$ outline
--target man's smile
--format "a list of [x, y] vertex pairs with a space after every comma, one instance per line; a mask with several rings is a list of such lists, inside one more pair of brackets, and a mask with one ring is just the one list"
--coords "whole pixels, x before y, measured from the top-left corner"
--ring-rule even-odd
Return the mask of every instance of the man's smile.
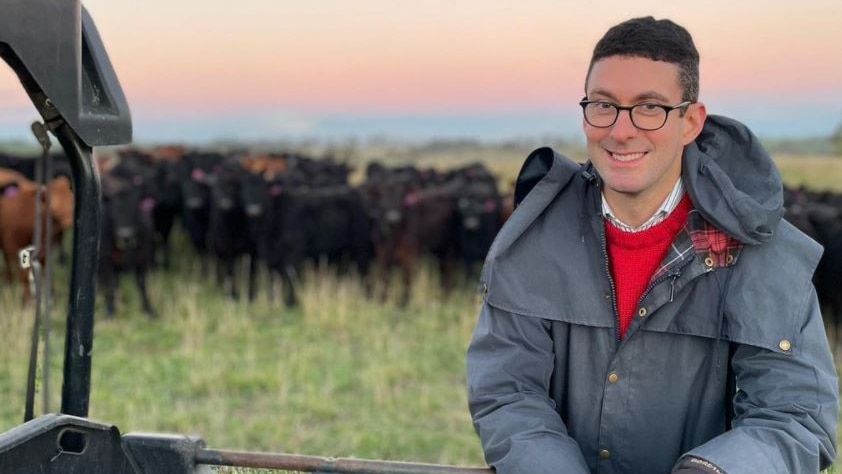
[[614, 160], [622, 162], [631, 162], [639, 159], [643, 157], [647, 152], [614, 152], [606, 150], [610, 157]]

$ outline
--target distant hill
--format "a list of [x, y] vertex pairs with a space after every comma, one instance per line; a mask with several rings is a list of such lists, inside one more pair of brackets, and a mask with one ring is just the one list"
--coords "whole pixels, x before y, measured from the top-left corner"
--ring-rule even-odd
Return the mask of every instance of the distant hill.
[[774, 155], [778, 154], [797, 155], [824, 156], [834, 155], [840, 153], [839, 147], [836, 147], [831, 139], [827, 137], [809, 137], [811, 138], [785, 139], [761, 139], [761, 141], [770, 153]]
[[[498, 148], [522, 153], [538, 146], [549, 146], [585, 157], [584, 144], [580, 137], [547, 135], [540, 137], [501, 140], [497, 142], [484, 140], [444, 138], [415, 142], [407, 142], [397, 139], [347, 140], [341, 143], [325, 142], [310, 139], [297, 141], [287, 140], [276, 143], [269, 143], [257, 141], [253, 143], [239, 142], [234, 144], [221, 141], [213, 141], [203, 145], [195, 145], [201, 148], [207, 147], [227, 149], [234, 145], [256, 149], [293, 149], [326, 151], [331, 150], [335, 152], [345, 150], [354, 149], [365, 154], [369, 152], [401, 159], [410, 159], [419, 154], [465, 152]], [[772, 155], [827, 156], [842, 155], [842, 125], [837, 137], [774, 138], [759, 139]], [[40, 148], [33, 140], [11, 139], [0, 141], [0, 152], [19, 155], [36, 155], [40, 153]], [[53, 148], [57, 149], [60, 145], [53, 138]], [[142, 143], [134, 144], [143, 147]]]
[[[0, 152], [19, 155], [35, 155], [40, 152], [40, 147], [35, 143], [33, 138], [32, 142], [21, 140], [14, 140], [0, 141]], [[55, 146], [59, 146], [57, 142], [53, 140]]]

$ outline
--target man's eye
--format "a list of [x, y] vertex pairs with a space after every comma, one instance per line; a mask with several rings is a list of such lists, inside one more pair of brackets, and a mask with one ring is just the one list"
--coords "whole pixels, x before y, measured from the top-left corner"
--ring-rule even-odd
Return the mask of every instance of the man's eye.
[[642, 103], [635, 106], [635, 113], [640, 115], [653, 116], [660, 115], [664, 113], [664, 109], [659, 104], [651, 103]]

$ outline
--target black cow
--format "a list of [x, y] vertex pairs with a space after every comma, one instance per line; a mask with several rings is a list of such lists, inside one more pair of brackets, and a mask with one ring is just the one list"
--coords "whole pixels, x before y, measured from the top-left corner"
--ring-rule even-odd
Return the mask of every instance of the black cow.
[[182, 203], [182, 224], [194, 249], [199, 256], [203, 273], [207, 271], [208, 243], [208, 233], [210, 222], [210, 201], [211, 187], [216, 179], [216, 173], [224, 160], [224, 156], [218, 153], [187, 152], [178, 164], [178, 172]]
[[364, 206], [361, 191], [346, 185], [340, 185], [300, 192], [300, 202], [305, 208], [303, 214], [304, 219], [302, 224], [307, 236], [307, 257], [317, 263], [324, 260], [342, 270], [353, 264], [364, 282], [366, 293], [370, 293], [369, 270], [373, 255], [370, 233], [371, 225], [368, 214]]
[[152, 210], [153, 204], [150, 198], [144, 198], [141, 189], [125, 179], [105, 174], [102, 179], [103, 217], [99, 270], [100, 286], [106, 294], [106, 313], [110, 318], [115, 312], [115, 296], [120, 274], [125, 271], [132, 271], [140, 294], [143, 310], [151, 317], [155, 317], [156, 313], [149, 300], [146, 284], [146, 274], [154, 258], [153, 247]]
[[165, 268], [170, 268], [171, 260], [169, 241], [172, 229], [181, 211], [181, 187], [179, 182], [178, 165], [176, 161], [157, 160], [151, 153], [139, 149], [129, 148], [118, 152], [119, 162], [108, 170], [109, 174], [120, 177], [130, 182], [140, 189], [144, 199], [149, 199], [154, 203], [152, 217], [154, 233], [155, 253], [161, 252], [161, 257]]
[[802, 189], [785, 189], [786, 218], [797, 227], [809, 235], [825, 248], [814, 275], [814, 282], [830, 338], [834, 346], [834, 352], [837, 353], [842, 340], [842, 294], [839, 284], [842, 279], [842, 195], [827, 192], [817, 193]]
[[841, 337], [842, 325], [842, 289], [839, 284], [842, 280], [842, 210], [828, 204], [820, 203], [813, 203], [809, 213], [814, 232], [813, 237], [824, 247], [824, 252], [814, 275], [814, 280], [819, 299], [829, 324], [833, 326], [834, 345], [839, 346]]
[[257, 253], [268, 269], [269, 275], [268, 295], [272, 298], [274, 289], [273, 284], [274, 275], [279, 275], [282, 281], [284, 293], [284, 301], [287, 306], [294, 306], [298, 304], [297, 288], [301, 266], [307, 255], [307, 241], [308, 235], [303, 224], [308, 218], [308, 209], [303, 202], [304, 190], [299, 191], [283, 176], [268, 181], [259, 175], [253, 175], [244, 180], [242, 192], [248, 223], [249, 232], [256, 237]]
[[217, 261], [217, 280], [220, 285], [229, 284], [231, 297], [235, 299], [239, 297], [235, 272], [236, 265], [242, 257], [249, 257], [248, 296], [250, 301], [254, 299], [256, 293], [255, 282], [257, 259], [257, 248], [256, 241], [250, 232], [246, 212], [241, 193], [242, 181], [249, 173], [234, 160], [221, 163], [211, 187], [211, 193], [208, 237], [210, 248]]
[[457, 204], [458, 222], [457, 235], [459, 247], [459, 256], [462, 261], [467, 281], [475, 281], [478, 276], [479, 268], [483, 262], [501, 226], [502, 200], [497, 188], [496, 179], [482, 164], [475, 164], [455, 171], [451, 181], [465, 183], [457, 187]]

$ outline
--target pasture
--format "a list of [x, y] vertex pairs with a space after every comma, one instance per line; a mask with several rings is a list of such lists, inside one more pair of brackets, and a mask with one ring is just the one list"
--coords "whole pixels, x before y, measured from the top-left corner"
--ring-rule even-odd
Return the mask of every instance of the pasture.
[[[149, 290], [160, 316], [152, 321], [141, 311], [137, 293], [129, 275], [122, 280], [117, 316], [106, 320], [102, 301], [98, 299], [94, 346], [90, 417], [116, 424], [123, 433], [134, 431], [176, 432], [203, 436], [210, 448], [233, 449], [483, 466], [483, 457], [467, 411], [464, 381], [464, 356], [479, 302], [469, 283], [443, 300], [432, 264], [422, 267], [407, 308], [364, 298], [361, 283], [353, 278], [340, 278], [320, 267], [307, 268], [299, 308], [285, 308], [278, 293], [270, 301], [262, 273], [257, 301], [231, 301], [196, 263], [182, 234], [176, 234], [174, 268], [154, 270], [149, 277]], [[0, 424], [0, 433], [22, 422], [32, 309], [20, 307], [18, 289], [3, 286], [0, 297], [4, 310], [0, 322]], [[396, 163], [411, 161], [419, 166], [451, 167], [480, 160], [500, 177], [500, 189], [506, 192], [529, 148], [467, 145], [456, 150], [446, 147], [386, 147], [352, 151], [349, 160], [360, 164], [371, 158]], [[842, 191], [842, 158], [783, 156], [776, 159], [788, 184]], [[49, 364], [49, 411], [58, 410], [63, 351], [63, 326], [67, 268], [58, 267]], [[568, 156], [582, 157], [581, 149], [568, 148]], [[36, 400], [36, 414], [43, 411], [40, 391]]]
[[[217, 290], [214, 282], [203, 278], [198, 268], [177, 268], [169, 274], [159, 272], [150, 279], [150, 292], [159, 307], [160, 319], [151, 321], [141, 312], [137, 294], [128, 277], [122, 286], [121, 312], [111, 321], [100, 316], [96, 322], [90, 417], [116, 424], [123, 431], [150, 431], [201, 434], [211, 447], [425, 462], [481, 465], [482, 457], [468, 418], [464, 391], [464, 352], [473, 322], [477, 301], [470, 291], [458, 293], [445, 303], [439, 300], [435, 271], [423, 271], [407, 308], [366, 300], [357, 281], [337, 278], [314, 269], [301, 295], [301, 307], [290, 310], [261, 293], [255, 303], [229, 300]], [[21, 423], [32, 313], [19, 307], [16, 292], [2, 291], [4, 314], [0, 327], [0, 396], [6, 401], [0, 409], [0, 431]], [[55, 310], [51, 335], [50, 386], [51, 410], [59, 407], [63, 312]], [[65, 300], [67, 291], [57, 291], [57, 301]], [[40, 392], [35, 411], [40, 413]]]

